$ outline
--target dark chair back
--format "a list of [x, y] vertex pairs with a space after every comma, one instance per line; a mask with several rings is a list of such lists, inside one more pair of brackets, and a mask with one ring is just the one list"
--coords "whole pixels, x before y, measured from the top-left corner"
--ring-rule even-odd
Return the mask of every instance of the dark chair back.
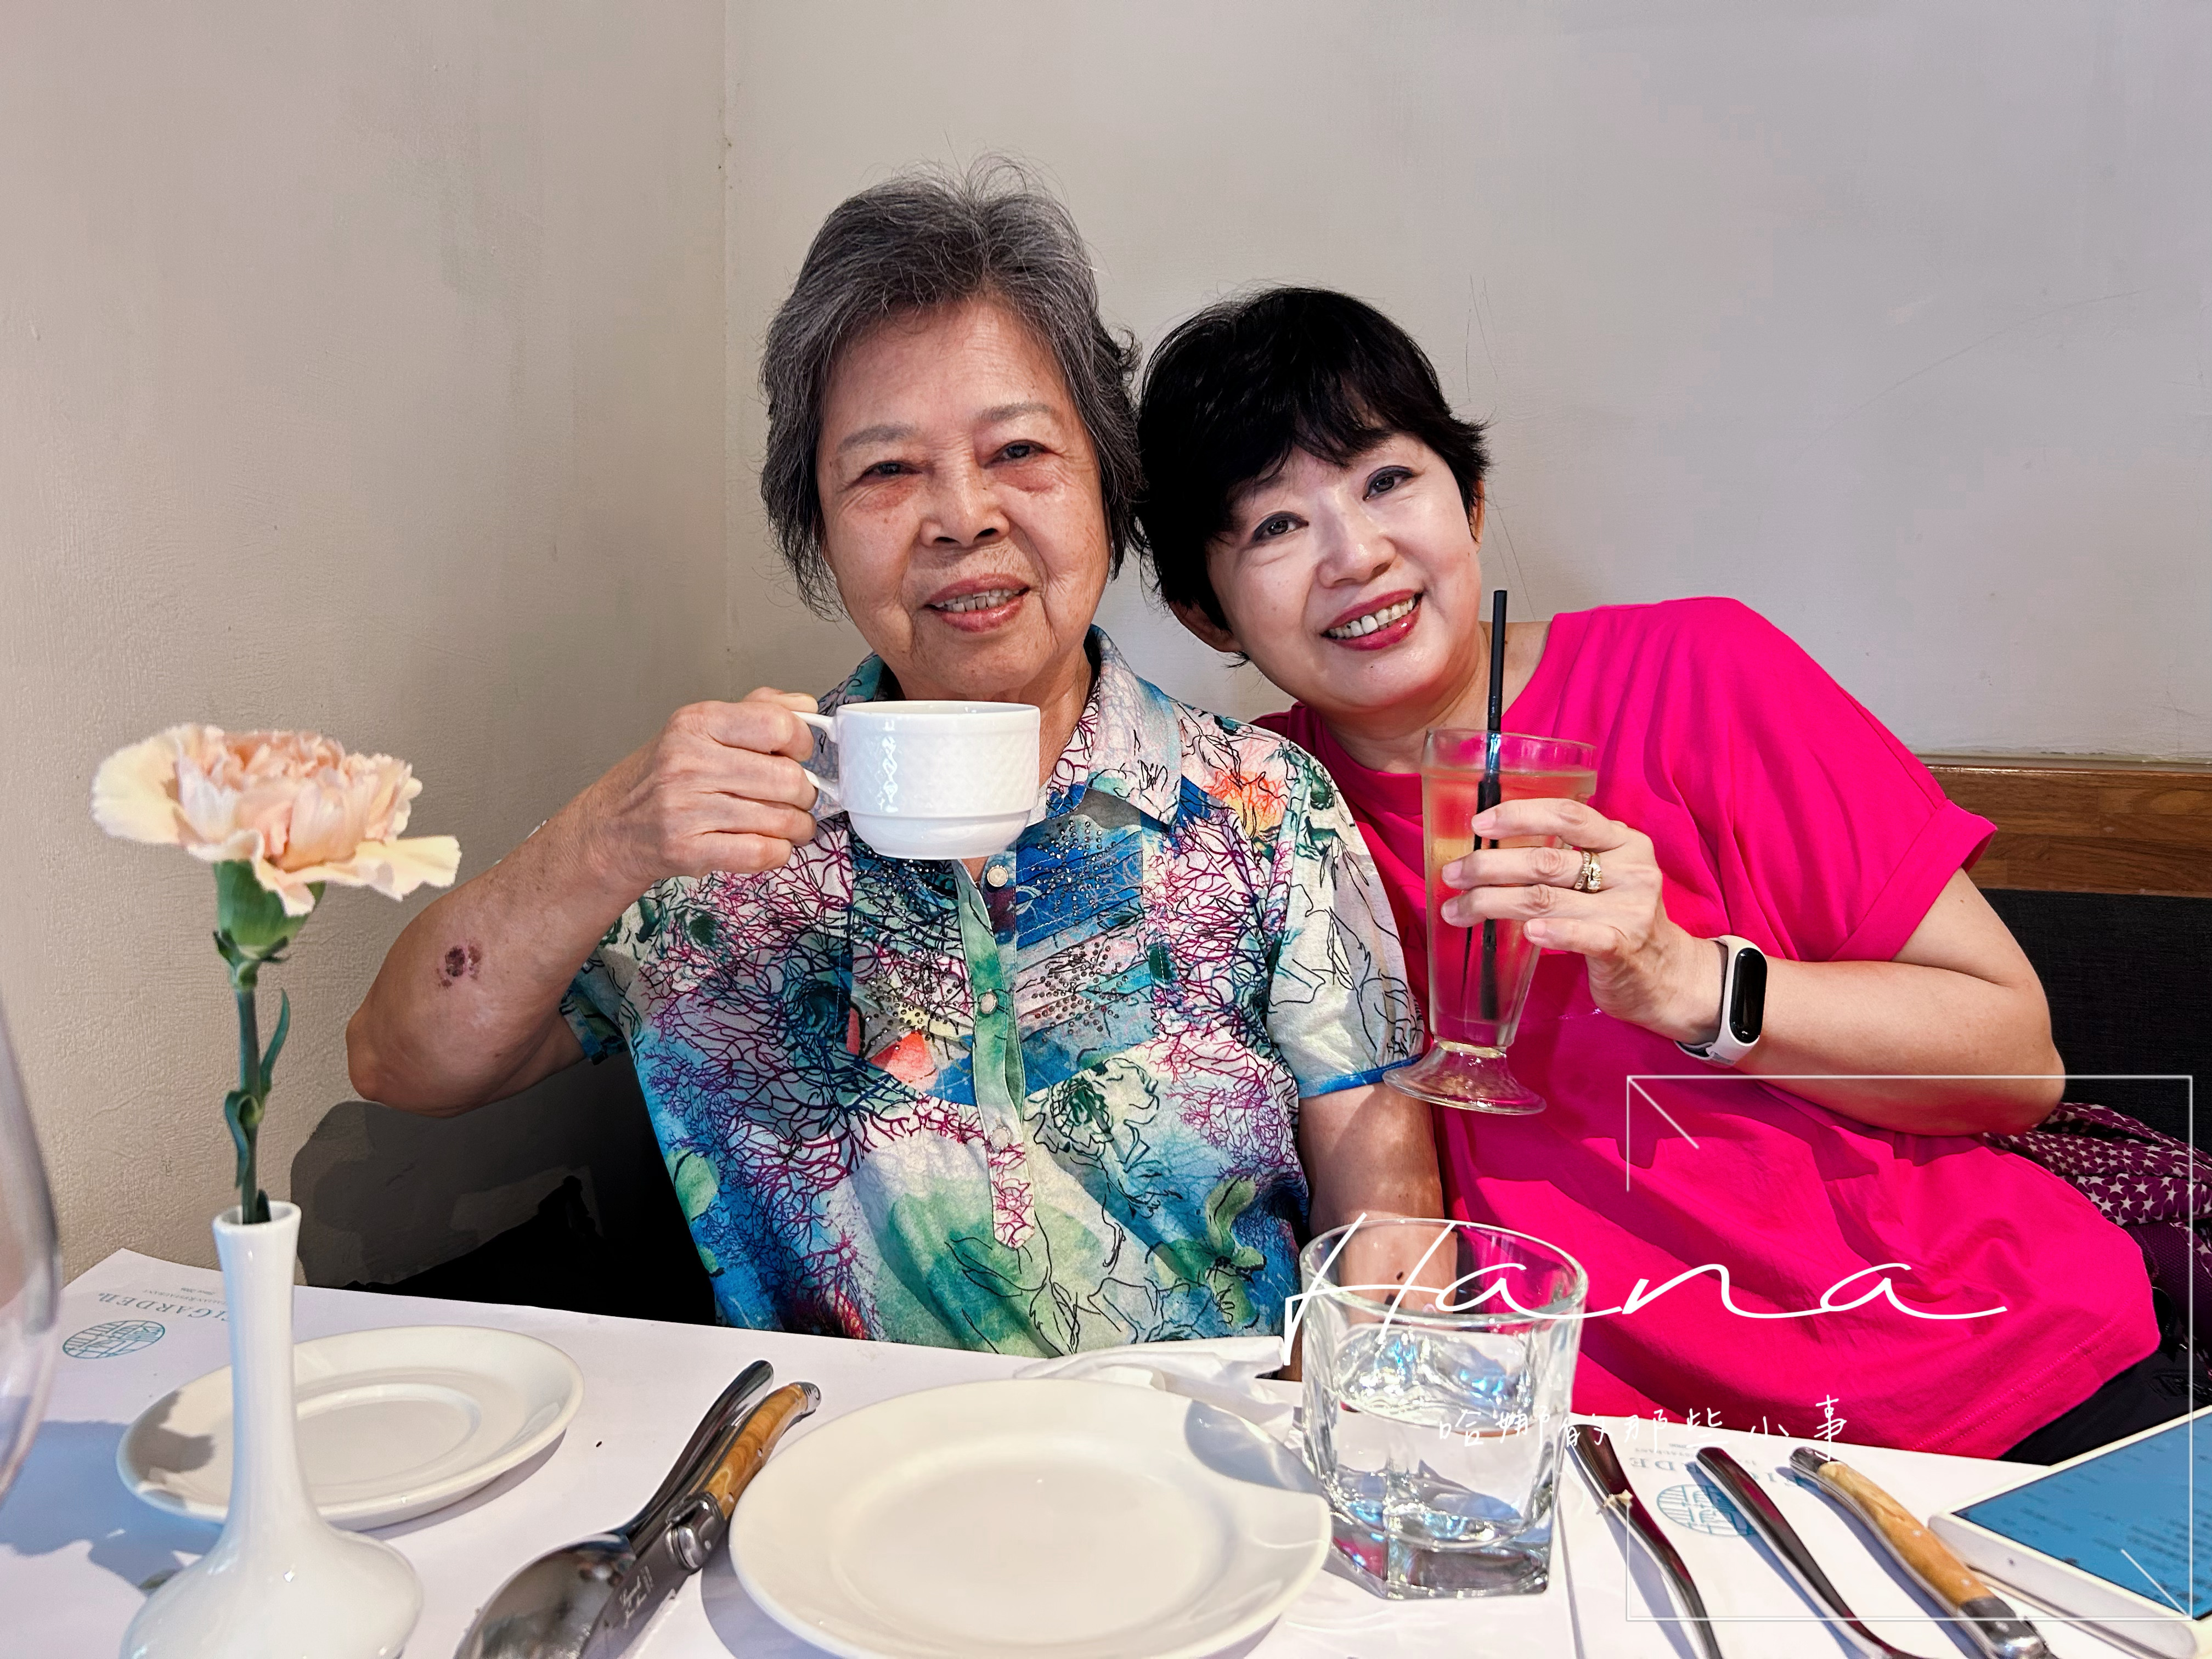
[[2051, 1005], [2054, 1038], [2069, 1070], [2066, 1098], [2110, 1106], [2174, 1137], [2191, 1140], [2191, 1080], [2212, 1080], [2212, 897], [1990, 890], [1984, 892], [2037, 969]]
[[2174, 1137], [2191, 1139], [2193, 1084], [2212, 1080], [2212, 764], [2095, 757], [2045, 757], [1929, 756], [1923, 758], [1953, 800], [1996, 823], [1999, 831], [1972, 872], [2038, 970], [2050, 1001], [2055, 1041], [2069, 1072], [2067, 1098], [2112, 1107]]

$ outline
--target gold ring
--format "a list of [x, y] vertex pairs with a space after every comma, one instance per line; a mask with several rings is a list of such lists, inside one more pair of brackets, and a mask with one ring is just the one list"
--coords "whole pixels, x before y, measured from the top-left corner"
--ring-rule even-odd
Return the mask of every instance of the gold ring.
[[1583, 866], [1573, 884], [1573, 890], [1593, 894], [1601, 891], [1603, 879], [1601, 866], [1595, 853], [1588, 849], [1574, 848], [1583, 854]]

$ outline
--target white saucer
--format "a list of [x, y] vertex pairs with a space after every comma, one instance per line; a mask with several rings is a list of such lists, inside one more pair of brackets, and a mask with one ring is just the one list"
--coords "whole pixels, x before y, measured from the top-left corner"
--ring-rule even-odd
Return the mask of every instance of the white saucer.
[[[356, 1530], [391, 1524], [455, 1502], [553, 1443], [582, 1402], [581, 1373], [568, 1355], [544, 1341], [512, 1332], [472, 1327], [417, 1326], [357, 1331], [301, 1343], [294, 1350], [301, 1459], [310, 1492], [327, 1521]], [[126, 1486], [147, 1503], [170, 1512], [219, 1522], [226, 1517], [232, 1462], [232, 1374], [228, 1367], [206, 1374], [154, 1404], [131, 1425], [118, 1447], [117, 1468]]]
[[1182, 1396], [1121, 1384], [1042, 1379], [968, 1383], [898, 1397], [823, 1425], [776, 1453], [747, 1489], [734, 1516], [731, 1553], [743, 1585], [760, 1607], [795, 1635], [844, 1659], [1199, 1659], [1267, 1628], [1324, 1565], [1330, 1538], [1328, 1509], [1297, 1458], [1236, 1417]]

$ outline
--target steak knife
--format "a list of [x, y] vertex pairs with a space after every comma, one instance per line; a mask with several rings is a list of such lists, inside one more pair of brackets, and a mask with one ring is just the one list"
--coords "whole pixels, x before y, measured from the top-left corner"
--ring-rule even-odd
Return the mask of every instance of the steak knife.
[[1828, 1578], [1790, 1523], [1755, 1480], [1727, 1450], [1711, 1445], [1697, 1452], [1695, 1462], [1716, 1483], [1771, 1548], [1790, 1576], [1851, 1641], [1875, 1659], [1917, 1659], [1872, 1632], [1857, 1616]]
[[1860, 1472], [1815, 1449], [1800, 1446], [1790, 1455], [1793, 1468], [1857, 1519], [1988, 1659], [2051, 1659], [2049, 1649], [2039, 1632], [1887, 1492]]

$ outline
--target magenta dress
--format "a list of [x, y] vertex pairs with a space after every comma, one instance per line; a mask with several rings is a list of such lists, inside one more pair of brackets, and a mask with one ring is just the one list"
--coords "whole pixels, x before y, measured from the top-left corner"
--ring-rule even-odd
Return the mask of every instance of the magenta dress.
[[[1547, 1112], [1523, 1119], [1438, 1109], [1436, 1134], [1453, 1213], [1537, 1235], [1574, 1254], [1592, 1279], [1575, 1407], [1983, 1457], [1999, 1454], [2158, 1346], [2146, 1268], [2136, 1243], [2059, 1177], [1974, 1135], [1918, 1135], [1873, 1127], [1750, 1077], [1704, 1067], [1665, 1039], [1599, 1012], [1579, 956], [1544, 954], [1511, 1055], [1514, 1072], [1550, 1102]], [[1732, 600], [1694, 599], [1558, 616], [1534, 676], [1505, 715], [1506, 730], [1592, 742], [1598, 750], [1595, 808], [1651, 836], [1663, 871], [1668, 915], [1697, 936], [1737, 933], [1777, 957], [1809, 962], [1893, 959], [1952, 875], [1977, 856], [1994, 826], [1954, 805], [1908, 750], [1783, 633]], [[1419, 778], [1360, 767], [1302, 705], [1262, 721], [1313, 751], [1344, 790], [1389, 891], [1416, 988], [1426, 995]]]

